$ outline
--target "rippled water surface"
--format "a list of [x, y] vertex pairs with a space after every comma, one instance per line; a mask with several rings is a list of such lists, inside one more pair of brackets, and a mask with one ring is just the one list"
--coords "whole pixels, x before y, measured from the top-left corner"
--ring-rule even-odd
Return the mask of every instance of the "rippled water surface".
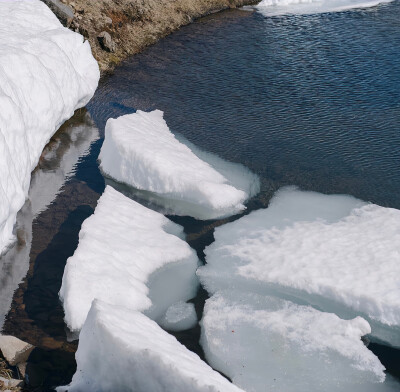
[[262, 176], [268, 184], [265, 189], [286, 184], [296, 184], [303, 188], [329, 193], [347, 193], [382, 205], [400, 208], [400, 131], [400, 5], [399, 1], [370, 9], [305, 16], [266, 17], [256, 12], [232, 11], [206, 18], [179, 31], [124, 64], [100, 89], [89, 109], [102, 127], [108, 116], [116, 116], [139, 109], [162, 109], [172, 130], [183, 134], [192, 142], [229, 160], [243, 163]]

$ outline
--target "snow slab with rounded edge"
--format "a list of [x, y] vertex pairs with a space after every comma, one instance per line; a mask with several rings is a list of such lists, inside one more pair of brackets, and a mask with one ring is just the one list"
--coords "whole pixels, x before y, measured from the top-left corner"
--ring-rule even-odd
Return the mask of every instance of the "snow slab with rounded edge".
[[234, 384], [247, 391], [258, 392], [270, 391], [303, 392], [323, 391], [328, 392], [361, 392], [396, 391], [388, 385], [383, 383], [385, 377], [384, 368], [376, 356], [362, 342], [361, 337], [370, 332], [370, 327], [367, 321], [360, 317], [350, 320], [343, 320], [334, 314], [321, 312], [308, 306], [301, 306], [278, 298], [237, 291], [220, 291], [206, 301], [201, 326], [202, 330], [201, 343], [208, 361], [214, 368], [229, 376]]
[[64, 121], [71, 117], [76, 109], [85, 106], [94, 93], [100, 76], [97, 63], [92, 55], [89, 43], [84, 41], [83, 37], [63, 27], [56, 17], [44, 3], [38, 0], [18, 0], [10, 1], [0, 0], [0, 179], [0, 253], [13, 242], [13, 230], [17, 213], [22, 207], [28, 194], [31, 172], [37, 164], [43, 149], [51, 137]]
[[302, 15], [346, 11], [354, 9], [359, 9], [373, 7], [383, 3], [388, 3], [394, 0], [262, 0], [255, 8], [261, 13], [266, 16], [273, 16], [293, 14], [304, 14]]
[[[183, 234], [182, 227], [172, 222], [162, 215], [139, 204], [107, 186], [100, 199], [93, 215], [84, 221], [79, 236], [79, 245], [73, 256], [68, 259], [64, 273], [60, 295], [64, 308], [66, 322], [71, 331], [79, 331], [85, 321], [93, 300], [98, 299], [114, 305], [120, 305], [133, 310], [145, 311], [152, 318], [156, 320], [162, 317], [169, 306], [181, 300], [187, 300], [195, 296], [198, 284], [195, 272], [198, 265], [197, 255], [182, 238]], [[154, 284], [148, 284], [153, 274], [157, 274]]]
[[153, 321], [141, 313], [120, 307], [107, 304], [95, 300], [81, 332], [78, 350], [76, 354], [77, 369], [70, 386], [58, 388], [58, 392], [65, 391], [71, 392], [84, 391], [108, 392], [110, 391], [159, 392], [240, 392], [241, 390], [211, 368], [196, 355], [181, 344], [174, 337], [163, 330]]
[[192, 303], [186, 303], [182, 301], [177, 303], [170, 306], [167, 310], [164, 316], [159, 323], [161, 327], [167, 330], [172, 331], [180, 331], [187, 330], [192, 328], [196, 325], [198, 320], [194, 304]]
[[300, 191], [294, 188], [284, 188], [276, 193], [267, 209], [256, 211], [232, 223], [227, 224], [215, 230], [215, 242], [205, 249], [207, 265], [199, 269], [198, 275], [210, 294], [222, 289], [237, 287], [264, 294], [276, 295], [288, 299], [305, 301], [318, 308], [338, 314], [341, 318], [352, 318], [358, 315], [368, 319], [372, 328], [372, 336], [397, 347], [400, 343], [400, 211], [366, 203], [349, 196], [320, 194]]
[[170, 210], [175, 214], [192, 216], [199, 219], [211, 219], [224, 217], [238, 213], [245, 209], [244, 202], [259, 191], [259, 178], [242, 165], [230, 163], [221, 164], [222, 160], [208, 153], [206, 162], [198, 153], [180, 141], [171, 133], [163, 117], [163, 111], [156, 110], [148, 113], [141, 111], [114, 119], [109, 119], [106, 124], [105, 139], [99, 157], [101, 170], [108, 176], [117, 181], [124, 183], [137, 189], [151, 193], [148, 197], [153, 199], [156, 203], [163, 204], [162, 198]]

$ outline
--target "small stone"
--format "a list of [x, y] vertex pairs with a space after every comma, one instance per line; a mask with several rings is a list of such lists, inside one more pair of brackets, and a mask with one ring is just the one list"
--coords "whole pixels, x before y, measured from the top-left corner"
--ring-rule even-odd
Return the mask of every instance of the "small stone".
[[26, 362], [30, 354], [34, 348], [34, 346], [12, 336], [8, 336], [0, 335], [0, 350], [7, 361], [11, 366], [15, 366], [20, 363]]
[[106, 16], [104, 19], [106, 25], [112, 25], [113, 22], [111, 18]]
[[81, 26], [77, 29], [79, 29], [79, 32], [84, 38], [89, 39], [89, 33], [87, 29]]
[[102, 49], [109, 52], [115, 52], [116, 48], [116, 44], [115, 43], [108, 32], [103, 31], [103, 32], [100, 33], [97, 38]]
[[[15, 388], [22, 387], [24, 383], [24, 381], [22, 380], [11, 379], [7, 379], [2, 377], [0, 377], [0, 384], [2, 387], [3, 388]], [[3, 390], [5, 389], [0, 389]]]
[[26, 372], [27, 362], [22, 362], [24, 363], [19, 363], [17, 366], [19, 372], [21, 377], [24, 379], [25, 379]]

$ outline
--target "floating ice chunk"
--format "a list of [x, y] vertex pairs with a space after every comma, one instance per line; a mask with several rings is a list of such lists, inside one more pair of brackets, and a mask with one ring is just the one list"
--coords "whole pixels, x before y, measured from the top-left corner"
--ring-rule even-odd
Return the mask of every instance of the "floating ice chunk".
[[234, 384], [248, 391], [257, 392], [272, 391], [299, 392], [328, 391], [374, 391], [387, 390], [380, 384], [385, 380], [384, 368], [376, 356], [363, 344], [361, 337], [371, 331], [367, 321], [359, 317], [351, 320], [343, 320], [331, 313], [324, 313], [307, 306], [300, 306], [281, 299], [236, 291], [221, 291], [206, 301], [203, 318], [201, 322], [202, 332], [201, 343], [208, 361], [214, 368], [229, 376]]
[[207, 266], [200, 268], [198, 273], [207, 290], [212, 293], [222, 288], [247, 287], [248, 290], [303, 300], [346, 318], [360, 315], [369, 319], [372, 329], [372, 335], [394, 345], [400, 345], [400, 211], [361, 202], [351, 197], [302, 192], [289, 187], [278, 192], [267, 209], [253, 212], [249, 215], [215, 230], [215, 242], [206, 249]]
[[345, 11], [353, 9], [369, 8], [370, 7], [377, 6], [378, 4], [391, 2], [393, 0], [263, 0], [257, 5], [256, 9], [264, 15], [267, 16], [273, 16], [289, 14], [313, 14]]
[[105, 140], [99, 156], [101, 162], [100, 167], [105, 174], [116, 180], [148, 193], [147, 197], [171, 210], [175, 214], [192, 216], [201, 219], [209, 219], [227, 216], [237, 213], [245, 209], [244, 201], [259, 191], [259, 178], [241, 165], [229, 163], [223, 164], [221, 159], [214, 157], [210, 154], [199, 154], [198, 150], [192, 150], [185, 144], [180, 142], [170, 131], [163, 117], [163, 112], [156, 110], [149, 113], [140, 111], [114, 119], [108, 120], [105, 133]]
[[168, 308], [164, 316], [159, 323], [163, 328], [172, 331], [181, 331], [189, 329], [194, 327], [197, 323], [197, 316], [194, 305], [193, 303], [186, 303], [181, 301], [175, 304], [174, 304]]
[[160, 328], [157, 324], [141, 313], [95, 301], [93, 304], [81, 333], [78, 350], [76, 354], [77, 370], [70, 386], [57, 389], [70, 392], [81, 391], [95, 392], [123, 391], [146, 392], [154, 391], [161, 392], [238, 392], [242, 391], [212, 369], [195, 354], [184, 347], [172, 336]]
[[37, 164], [42, 151], [50, 138], [64, 121], [73, 115], [74, 110], [85, 105], [93, 95], [99, 81], [99, 68], [93, 56], [88, 42], [84, 42], [83, 37], [63, 27], [56, 17], [44, 3], [38, 0], [17, 0], [13, 1], [0, 1], [0, 172], [0, 253], [13, 241], [12, 235], [17, 213], [23, 205], [28, 193], [31, 172]]
[[[68, 259], [64, 273], [60, 295], [64, 306], [66, 323], [72, 331], [77, 331], [82, 327], [93, 300], [100, 299], [115, 305], [119, 304], [128, 308], [147, 312], [154, 319], [161, 318], [168, 307], [180, 300], [188, 300], [197, 293], [197, 279], [195, 273], [198, 263], [197, 257], [188, 244], [176, 235], [182, 235], [182, 228], [158, 213], [146, 208], [116, 191], [108, 186], [99, 200], [95, 213], [84, 222], [79, 237], [79, 245], [73, 256]], [[151, 279], [154, 273], [156, 278]]]

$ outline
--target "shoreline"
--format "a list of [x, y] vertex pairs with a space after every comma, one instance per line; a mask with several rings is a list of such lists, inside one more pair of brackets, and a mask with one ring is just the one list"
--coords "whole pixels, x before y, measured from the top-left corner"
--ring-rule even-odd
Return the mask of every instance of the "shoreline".
[[[115, 67], [124, 60], [133, 55], [139, 53], [162, 38], [202, 17], [229, 9], [233, 9], [248, 5], [256, 5], [260, 0], [149, 0], [145, 2], [128, 0], [123, 0], [117, 3], [111, 0], [101, 0], [94, 3], [89, 0], [61, 0], [64, 7], [68, 7], [73, 14], [74, 18], [66, 18], [55, 12], [59, 19], [72, 30], [80, 33], [89, 41], [93, 54], [99, 65], [102, 77], [112, 72]], [[50, 1], [54, 3], [61, 3], [58, 1]], [[60, 9], [61, 14], [66, 9]]]

